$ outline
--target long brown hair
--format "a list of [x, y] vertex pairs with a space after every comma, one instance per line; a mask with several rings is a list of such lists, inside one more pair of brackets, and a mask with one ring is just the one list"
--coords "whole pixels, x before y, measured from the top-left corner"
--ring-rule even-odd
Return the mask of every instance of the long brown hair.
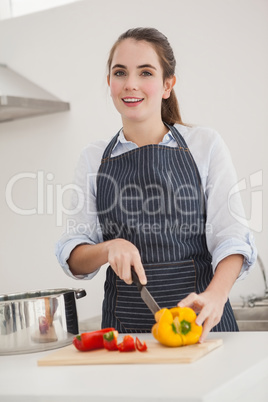
[[[166, 78], [170, 78], [175, 75], [176, 62], [173, 51], [166, 36], [154, 28], [139, 28], [128, 29], [125, 33], [121, 34], [111, 49], [107, 63], [108, 74], [110, 74], [111, 65], [115, 50], [122, 41], [129, 38], [138, 41], [145, 41], [151, 44], [158, 55], [163, 71], [163, 82]], [[172, 88], [169, 99], [162, 99], [161, 113], [162, 121], [172, 125], [176, 123], [184, 124], [181, 117], [178, 101], [174, 89]]]

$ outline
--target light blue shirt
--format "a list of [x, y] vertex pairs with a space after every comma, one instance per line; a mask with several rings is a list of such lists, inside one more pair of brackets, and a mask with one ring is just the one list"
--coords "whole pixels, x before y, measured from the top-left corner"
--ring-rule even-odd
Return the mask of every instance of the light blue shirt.
[[[201, 127], [189, 127], [177, 124], [175, 126], [184, 138], [195, 160], [201, 179], [205, 196], [207, 216], [206, 229], [207, 247], [212, 256], [212, 266], [214, 271], [219, 262], [226, 257], [233, 254], [242, 254], [245, 259], [239, 276], [239, 280], [246, 276], [256, 260], [257, 252], [252, 235], [248, 227], [242, 224], [236, 217], [245, 215], [240, 195], [237, 186], [237, 177], [229, 151], [221, 137], [217, 132], [209, 128]], [[102, 233], [97, 215], [96, 204], [96, 177], [103, 153], [110, 139], [96, 142], [88, 145], [82, 152], [76, 169], [71, 206], [69, 215], [66, 224], [66, 230], [56, 245], [56, 255], [60, 264], [68, 276], [78, 279], [91, 279], [99, 270], [87, 275], [73, 275], [70, 270], [67, 261], [73, 249], [80, 244], [96, 244], [103, 241]], [[110, 157], [114, 157], [139, 147], [134, 143], [125, 139], [122, 129], [112, 153]], [[164, 136], [160, 145], [175, 147], [179, 146], [170, 132]]]

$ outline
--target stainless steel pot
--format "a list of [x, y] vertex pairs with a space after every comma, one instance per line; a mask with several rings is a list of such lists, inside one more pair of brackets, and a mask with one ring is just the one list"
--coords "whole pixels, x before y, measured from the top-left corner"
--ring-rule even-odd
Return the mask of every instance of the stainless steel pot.
[[0, 295], [0, 355], [4, 355], [26, 353], [42, 351], [53, 349], [65, 346], [71, 343], [74, 336], [79, 333], [77, 312], [76, 305], [76, 300], [87, 295], [84, 289], [67, 289], [52, 289], [5, 295]]

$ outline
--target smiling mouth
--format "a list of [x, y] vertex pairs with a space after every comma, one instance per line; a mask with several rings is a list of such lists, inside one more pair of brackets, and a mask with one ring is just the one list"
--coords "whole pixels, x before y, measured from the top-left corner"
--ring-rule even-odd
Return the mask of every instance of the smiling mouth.
[[132, 103], [131, 104], [139, 103], [143, 101], [143, 98], [122, 98], [123, 102], [128, 104]]

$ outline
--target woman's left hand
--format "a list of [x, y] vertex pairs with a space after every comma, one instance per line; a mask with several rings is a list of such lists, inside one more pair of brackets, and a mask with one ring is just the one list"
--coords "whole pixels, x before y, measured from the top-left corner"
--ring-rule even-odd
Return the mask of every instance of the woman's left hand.
[[243, 255], [235, 254], [226, 257], [219, 262], [213, 277], [209, 285], [205, 291], [199, 294], [192, 293], [178, 303], [178, 306], [183, 307], [191, 307], [198, 315], [196, 322], [197, 325], [203, 325], [203, 332], [198, 342], [203, 342], [212, 328], [220, 322], [222, 316], [225, 303], [227, 302], [229, 293], [242, 268], [244, 258]]
[[220, 322], [223, 313], [224, 305], [227, 299], [220, 299], [218, 295], [208, 290], [200, 294], [192, 293], [178, 303], [178, 307], [191, 307], [198, 315], [196, 319], [196, 325], [203, 325], [203, 329], [202, 334], [199, 340], [200, 344], [204, 341], [211, 329]]

